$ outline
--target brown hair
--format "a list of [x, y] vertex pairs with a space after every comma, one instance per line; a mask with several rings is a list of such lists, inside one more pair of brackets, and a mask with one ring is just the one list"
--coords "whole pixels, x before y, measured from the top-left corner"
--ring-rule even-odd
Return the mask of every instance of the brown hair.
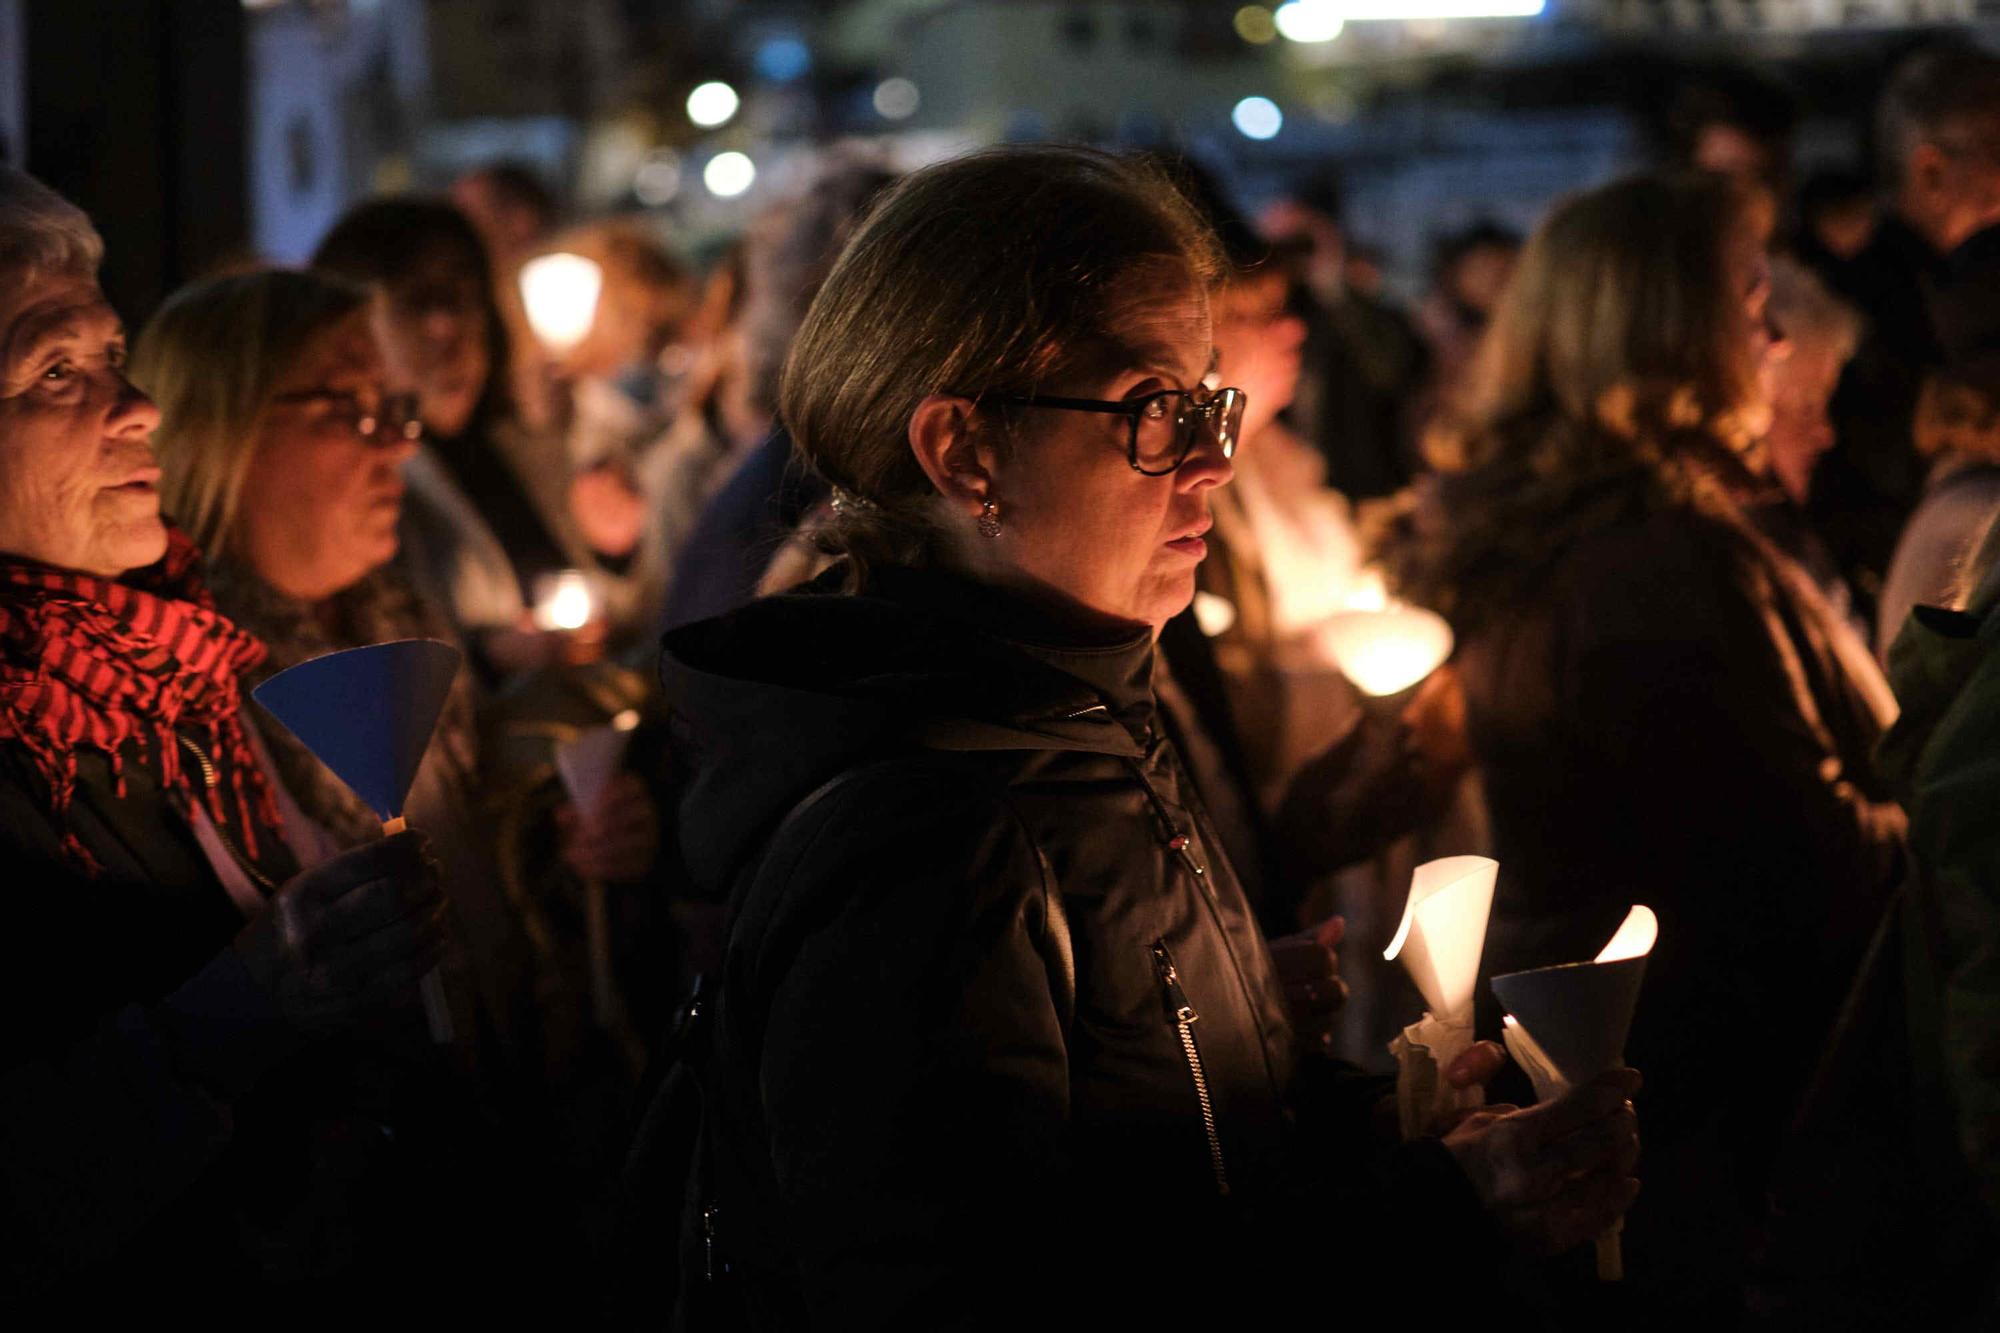
[[1545, 475], [1610, 449], [1655, 454], [1697, 434], [1742, 451], [1762, 432], [1768, 413], [1758, 381], [1758, 367], [1731, 330], [1741, 317], [1744, 294], [1731, 288], [1728, 258], [1731, 245], [1768, 228], [1759, 197], [1716, 175], [1634, 176], [1571, 198], [1557, 208], [1530, 238], [1480, 348], [1461, 418], [1435, 432], [1428, 448], [1440, 467], [1474, 466], [1513, 453]]
[[841, 514], [824, 538], [854, 561], [857, 582], [871, 562], [922, 564], [932, 539], [927, 502], [935, 493], [907, 442], [908, 421], [923, 398], [939, 392], [967, 396], [1050, 391], [1132, 359], [1116, 330], [1134, 301], [1183, 284], [1210, 287], [1221, 269], [1213, 234], [1182, 195], [1157, 168], [1091, 149], [1039, 145], [1005, 147], [974, 153], [913, 173], [884, 193], [841, 254], [809, 309], [782, 372], [779, 408], [799, 455], [840, 491]]
[[[1734, 289], [1729, 260], [1732, 244], [1761, 239], [1767, 218], [1755, 195], [1718, 176], [1673, 175], [1627, 178], [1560, 204], [1531, 238], [1479, 350], [1460, 419], [1434, 431], [1426, 447], [1442, 474], [1374, 536], [1391, 582], [1402, 594], [1463, 621], [1492, 613], [1576, 532], [1627, 521], [1650, 507], [1692, 505], [1712, 511], [1729, 507], [1728, 491], [1749, 481], [1746, 459], [1769, 416], [1754, 359], [1740, 334], [1745, 293]], [[1485, 588], [1481, 597], [1463, 595], [1472, 583]]]
[[211, 559], [226, 557], [237, 537], [239, 492], [257, 441], [260, 419], [279, 383], [316, 338], [367, 306], [368, 292], [352, 283], [320, 273], [265, 270], [208, 279], [181, 289], [154, 315], [138, 337], [131, 358], [131, 378], [158, 403], [162, 421], [154, 437], [163, 473], [161, 503]]

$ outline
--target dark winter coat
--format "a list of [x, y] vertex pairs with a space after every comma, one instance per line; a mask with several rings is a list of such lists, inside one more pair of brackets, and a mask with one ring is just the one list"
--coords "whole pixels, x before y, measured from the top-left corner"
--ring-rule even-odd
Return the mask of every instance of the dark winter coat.
[[[1484, 780], [1500, 874], [1482, 970], [1488, 974], [1592, 958], [1635, 902], [1653, 907], [1660, 926], [1625, 1055], [1644, 1075], [1645, 1189], [1627, 1220], [1625, 1251], [1631, 1291], [1679, 1316], [1731, 1308], [1775, 1144], [1898, 873], [1903, 820], [1870, 763], [1888, 704], [1861, 642], [1841, 627], [1802, 571], [1749, 529], [1717, 485], [1674, 467], [1631, 463], [1590, 478], [1500, 477], [1498, 467], [1445, 480], [1424, 525], [1430, 545], [1402, 553], [1414, 576], [1451, 569], [1450, 585], [1425, 589], [1454, 619], [1470, 740]], [[1493, 1035], [1500, 1014], [1483, 986], [1481, 1031]]]
[[[68, 825], [101, 867], [93, 878], [64, 856], [43, 781], [20, 751], [0, 745], [0, 863], [4, 861], [8, 918], [0, 964], [0, 1281], [0, 1308], [68, 1289], [67, 1300], [134, 1301], [156, 1309], [216, 1280], [245, 1281], [228, 1201], [238, 1116], [256, 1088], [304, 1045], [229, 945], [245, 921], [187, 826], [143, 763], [125, 763], [121, 796], [104, 755], [81, 749]], [[284, 850], [265, 848], [262, 864], [275, 867]], [[100, 1280], [71, 1289], [86, 1274]]]
[[[1080, 646], [1001, 594], [939, 575], [888, 571], [859, 596], [830, 593], [837, 570], [806, 593], [773, 598], [667, 636], [662, 672], [687, 770], [675, 823], [696, 890], [737, 897], [718, 1009], [710, 1115], [717, 1246], [758, 1327], [832, 1326], [1001, 1327], [1056, 1295], [1095, 1289], [1127, 1310], [1164, 1307], [1222, 1281], [1274, 1301], [1299, 1278], [1286, 1254], [1334, 1255], [1355, 1278], [1423, 1213], [1447, 1246], [1487, 1236], [1470, 1188], [1438, 1144], [1374, 1152], [1366, 1122], [1381, 1086], [1297, 1059], [1271, 963], [1250, 910], [1153, 709], [1150, 636]], [[1297, 1252], [1273, 1244], [1251, 1266], [1233, 1247], [1262, 1228], [1306, 1236]], [[811, 792], [843, 773], [775, 841], [770, 835]]]

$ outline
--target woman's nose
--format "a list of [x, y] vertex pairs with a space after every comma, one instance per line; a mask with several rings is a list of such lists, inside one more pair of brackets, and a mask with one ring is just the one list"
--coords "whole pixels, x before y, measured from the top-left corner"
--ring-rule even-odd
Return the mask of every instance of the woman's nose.
[[149, 396], [121, 374], [113, 374], [113, 391], [116, 396], [107, 418], [107, 430], [109, 434], [122, 436], [132, 434], [150, 436], [158, 429], [162, 415]]
[[1203, 437], [1175, 475], [1178, 490], [1191, 491], [1228, 484], [1233, 478], [1233, 464], [1217, 435], [1211, 431], [1205, 431]]

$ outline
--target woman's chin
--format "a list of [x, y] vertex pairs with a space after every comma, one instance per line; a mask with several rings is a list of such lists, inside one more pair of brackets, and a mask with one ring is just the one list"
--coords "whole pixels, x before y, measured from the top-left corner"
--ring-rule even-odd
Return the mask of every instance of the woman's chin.
[[166, 527], [156, 511], [148, 517], [131, 519], [117, 524], [99, 539], [94, 572], [117, 575], [154, 564], [164, 557], [168, 544]]

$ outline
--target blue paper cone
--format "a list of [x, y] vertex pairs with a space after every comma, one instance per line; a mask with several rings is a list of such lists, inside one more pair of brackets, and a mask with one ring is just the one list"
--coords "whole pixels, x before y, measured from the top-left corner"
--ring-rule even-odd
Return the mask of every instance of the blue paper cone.
[[282, 671], [254, 689], [253, 696], [384, 821], [399, 816], [462, 659], [459, 649], [433, 639], [407, 639], [328, 654]]

